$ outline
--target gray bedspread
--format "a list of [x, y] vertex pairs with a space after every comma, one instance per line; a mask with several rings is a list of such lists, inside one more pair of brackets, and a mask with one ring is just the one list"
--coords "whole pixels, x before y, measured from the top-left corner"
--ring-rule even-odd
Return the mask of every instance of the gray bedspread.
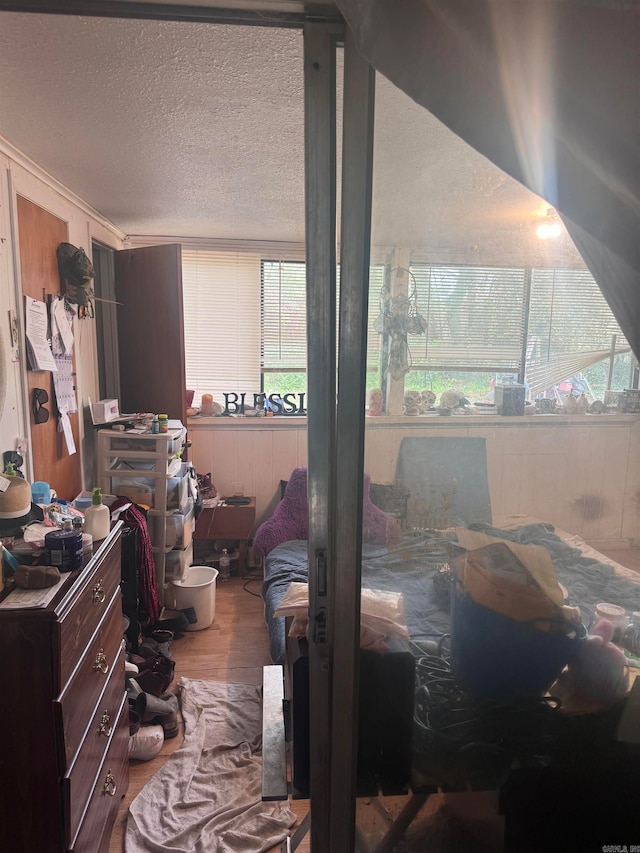
[[[460, 550], [454, 533], [443, 535], [436, 531], [411, 531], [405, 533], [393, 548], [365, 545], [363, 549], [362, 570], [362, 586], [402, 592], [409, 633], [414, 642], [429, 639], [437, 640], [449, 631], [449, 612], [441, 606], [442, 598], [436, 595], [433, 581], [434, 573]], [[584, 555], [580, 550], [569, 545], [554, 533], [554, 527], [548, 524], [531, 524], [507, 531], [497, 529], [488, 524], [476, 523], [468, 527], [523, 544], [543, 545], [549, 551], [558, 579], [568, 589], [570, 605], [579, 605], [585, 627], [590, 628], [596, 603], [607, 602], [620, 605], [629, 612], [640, 609], [640, 575], [637, 584], [627, 578], [618, 576], [611, 566]], [[273, 614], [291, 581], [307, 582], [307, 541], [295, 540], [280, 544], [267, 555], [265, 567], [265, 579], [262, 592], [270, 638], [270, 654], [274, 663], [284, 663], [286, 643], [284, 619]]]

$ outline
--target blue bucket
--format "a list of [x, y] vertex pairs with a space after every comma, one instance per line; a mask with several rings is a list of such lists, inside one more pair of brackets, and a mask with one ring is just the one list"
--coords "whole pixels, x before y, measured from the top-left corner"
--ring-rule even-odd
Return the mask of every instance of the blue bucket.
[[462, 589], [454, 588], [451, 600], [451, 668], [454, 675], [466, 688], [490, 700], [502, 702], [525, 696], [539, 696], [547, 690], [576, 652], [586, 636], [584, 625], [564, 622], [562, 632], [541, 630], [537, 625], [542, 623], [518, 622], [476, 602]]

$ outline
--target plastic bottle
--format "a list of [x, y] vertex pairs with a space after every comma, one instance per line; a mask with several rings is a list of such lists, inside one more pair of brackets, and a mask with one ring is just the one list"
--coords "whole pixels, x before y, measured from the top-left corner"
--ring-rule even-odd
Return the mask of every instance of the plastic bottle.
[[220, 573], [221, 580], [228, 580], [230, 576], [230, 571], [231, 559], [229, 555], [227, 549], [223, 549], [223, 551], [219, 561], [219, 565]]
[[159, 421], [158, 415], [154, 415], [153, 420], [152, 418], [151, 430], [152, 434], [159, 434], [160, 430]]
[[159, 428], [159, 433], [168, 433], [168, 414], [158, 414]]
[[92, 495], [92, 505], [87, 508], [85, 515], [85, 523], [84, 528], [85, 532], [91, 535], [94, 541], [105, 539], [110, 530], [110, 512], [108, 507], [104, 505], [100, 487], [94, 487]]

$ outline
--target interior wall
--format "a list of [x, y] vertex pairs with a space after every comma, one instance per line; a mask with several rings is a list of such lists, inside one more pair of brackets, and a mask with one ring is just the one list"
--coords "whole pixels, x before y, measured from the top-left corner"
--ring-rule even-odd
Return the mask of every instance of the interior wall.
[[[365, 451], [365, 470], [376, 484], [393, 482], [398, 449], [404, 436], [484, 437], [486, 442], [487, 466], [493, 518], [517, 515], [533, 516], [586, 539], [594, 548], [627, 548], [640, 546], [640, 417], [632, 415], [574, 416], [553, 415], [524, 417], [464, 416], [449, 418], [368, 418]], [[295, 466], [307, 464], [306, 445], [307, 434], [305, 418], [281, 418], [268, 425], [262, 420], [220, 419], [208, 423], [193, 418], [188, 425], [188, 435], [192, 443], [190, 454], [198, 473], [210, 473], [220, 495], [229, 494], [234, 482], [243, 482], [245, 494], [256, 496], [256, 526], [272, 514], [278, 499], [279, 481], [287, 479]]]
[[[0, 452], [21, 447], [25, 461], [23, 471], [28, 479], [33, 479], [33, 465], [29, 430], [26, 356], [24, 334], [24, 312], [21, 298], [20, 255], [18, 237], [14, 225], [17, 221], [17, 196], [25, 198], [67, 223], [69, 242], [90, 252], [92, 238], [116, 249], [122, 247], [124, 235], [80, 199], [0, 138], [0, 298], [3, 308], [1, 320], [3, 327], [2, 340], [7, 351], [7, 393], [4, 409], [0, 418]], [[87, 401], [98, 399], [97, 349], [94, 321], [88, 320], [74, 321], [76, 369], [76, 390], [80, 412], [78, 452], [82, 455], [83, 486], [91, 485], [94, 478], [93, 435], [87, 425]], [[9, 332], [9, 311], [14, 311], [18, 320], [19, 338], [18, 361], [12, 360]]]

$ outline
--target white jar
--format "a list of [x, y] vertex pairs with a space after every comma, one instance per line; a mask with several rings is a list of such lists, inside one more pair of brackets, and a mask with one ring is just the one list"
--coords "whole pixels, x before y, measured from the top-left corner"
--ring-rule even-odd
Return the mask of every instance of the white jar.
[[613, 636], [612, 641], [617, 644], [621, 641], [623, 631], [629, 620], [625, 608], [612, 604], [603, 602], [596, 605], [595, 612], [595, 620], [603, 619], [607, 620], [612, 624], [613, 630]]

